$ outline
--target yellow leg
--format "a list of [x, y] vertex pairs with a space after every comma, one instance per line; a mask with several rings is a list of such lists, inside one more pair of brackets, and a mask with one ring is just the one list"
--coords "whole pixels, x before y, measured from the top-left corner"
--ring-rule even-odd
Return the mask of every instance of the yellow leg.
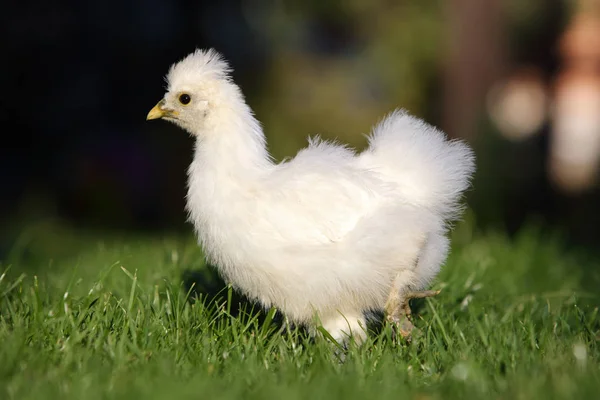
[[406, 292], [394, 285], [386, 303], [385, 309], [387, 321], [395, 327], [396, 334], [401, 336], [404, 338], [409, 340], [414, 326], [411, 321], [411, 310], [409, 304], [410, 299], [431, 297], [440, 293], [440, 290], [415, 291], [410, 291]]

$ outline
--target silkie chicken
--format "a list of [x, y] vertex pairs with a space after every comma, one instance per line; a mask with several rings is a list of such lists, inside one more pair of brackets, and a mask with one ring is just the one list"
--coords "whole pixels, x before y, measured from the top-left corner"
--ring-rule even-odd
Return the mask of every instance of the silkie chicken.
[[381, 121], [368, 137], [368, 147], [359, 153], [343, 145], [314, 139], [291, 160], [275, 164], [268, 153], [263, 132], [239, 88], [232, 80], [227, 62], [214, 50], [197, 50], [169, 68], [167, 77], [168, 87], [163, 99], [148, 113], [147, 120], [161, 118], [174, 123], [190, 133], [195, 139], [194, 157], [188, 172], [187, 210], [205, 254], [227, 282], [265, 307], [277, 307], [290, 323], [306, 326], [314, 332], [320, 325], [342, 344], [353, 338], [359, 344], [366, 336], [365, 311], [384, 310], [387, 319], [402, 336], [410, 338], [412, 327], [408, 302], [412, 298], [432, 296], [438, 292], [424, 290], [438, 273], [449, 252], [448, 225], [460, 217], [462, 196], [474, 171], [474, 154], [467, 145], [459, 141], [447, 139], [444, 133], [402, 111], [394, 111]]

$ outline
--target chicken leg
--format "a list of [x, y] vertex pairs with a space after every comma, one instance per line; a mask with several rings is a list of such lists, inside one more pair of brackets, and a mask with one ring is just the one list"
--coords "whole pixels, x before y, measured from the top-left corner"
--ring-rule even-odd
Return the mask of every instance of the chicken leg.
[[414, 327], [411, 321], [411, 310], [409, 304], [410, 299], [431, 297], [440, 293], [440, 290], [415, 291], [407, 290], [405, 274], [401, 273], [397, 277], [385, 305], [386, 320], [395, 327], [396, 335], [399, 335], [405, 339], [410, 340], [411, 334]]
[[347, 312], [345, 313], [335, 313], [324, 318], [322, 325], [325, 330], [340, 344], [345, 345], [352, 339], [359, 346], [366, 338], [367, 334], [365, 330], [366, 322], [363, 314], [359, 312]]

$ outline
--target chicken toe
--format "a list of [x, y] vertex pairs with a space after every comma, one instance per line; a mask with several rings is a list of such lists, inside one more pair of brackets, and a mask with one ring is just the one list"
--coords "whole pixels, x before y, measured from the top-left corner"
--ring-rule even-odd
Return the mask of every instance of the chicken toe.
[[409, 302], [411, 299], [433, 297], [441, 292], [438, 290], [430, 290], [426, 291], [421, 291], [409, 292], [402, 294], [396, 291], [391, 293], [386, 304], [386, 319], [394, 328], [395, 335], [398, 335], [407, 340], [410, 340], [414, 326], [411, 321], [412, 314], [410, 309]]

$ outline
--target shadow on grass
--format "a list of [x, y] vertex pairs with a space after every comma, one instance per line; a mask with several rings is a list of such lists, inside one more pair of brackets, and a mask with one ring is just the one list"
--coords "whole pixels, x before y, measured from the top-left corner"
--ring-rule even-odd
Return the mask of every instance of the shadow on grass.
[[[234, 288], [230, 287], [219, 275], [213, 266], [208, 265], [207, 267], [195, 270], [184, 270], [182, 277], [184, 288], [188, 294], [191, 302], [200, 301], [208, 305], [225, 306], [231, 316], [236, 318], [245, 315], [252, 317], [257, 317], [257, 321], [262, 325], [267, 317], [268, 311], [259, 303], [252, 300]], [[272, 322], [278, 327], [284, 326], [284, 318], [279, 310], [275, 315]]]

